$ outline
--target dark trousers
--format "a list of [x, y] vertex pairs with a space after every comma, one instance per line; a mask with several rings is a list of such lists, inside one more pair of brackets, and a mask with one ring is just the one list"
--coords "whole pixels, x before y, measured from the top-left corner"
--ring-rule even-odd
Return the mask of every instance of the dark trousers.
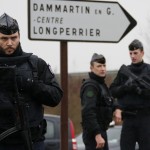
[[125, 116], [123, 120], [123, 124], [122, 128], [121, 137], [120, 146], [121, 144], [121, 150], [135, 150], [135, 148], [136, 142], [137, 142], [139, 146], [139, 150], [150, 150], [150, 114], [135, 114], [137, 115], [129, 116]]
[[83, 139], [85, 146], [85, 150], [109, 150], [108, 145], [107, 136], [106, 131], [103, 131], [102, 136], [105, 140], [105, 144], [104, 148], [100, 149], [96, 149], [96, 144], [95, 137], [87, 134], [88, 133], [83, 133]]
[[[24, 145], [1, 145], [0, 143], [0, 150], [26, 150]], [[44, 146], [44, 142], [43, 141], [41, 142], [37, 142], [33, 144], [33, 150], [45, 150]]]

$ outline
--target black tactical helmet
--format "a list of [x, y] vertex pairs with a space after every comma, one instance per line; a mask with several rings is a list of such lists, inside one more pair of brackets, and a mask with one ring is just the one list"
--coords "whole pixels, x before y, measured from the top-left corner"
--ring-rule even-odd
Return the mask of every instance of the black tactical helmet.
[[18, 30], [19, 32], [19, 27], [17, 21], [9, 16], [5, 13], [1, 16], [0, 17], [0, 33], [4, 34], [9, 35], [16, 33]]
[[94, 62], [96, 62], [104, 64], [106, 63], [106, 61], [105, 57], [101, 54], [94, 53], [91, 59], [90, 65], [91, 64]]
[[139, 49], [143, 50], [143, 46], [142, 42], [141, 42], [137, 39], [136, 39], [132, 41], [129, 46], [129, 50], [132, 51], [138, 49]]

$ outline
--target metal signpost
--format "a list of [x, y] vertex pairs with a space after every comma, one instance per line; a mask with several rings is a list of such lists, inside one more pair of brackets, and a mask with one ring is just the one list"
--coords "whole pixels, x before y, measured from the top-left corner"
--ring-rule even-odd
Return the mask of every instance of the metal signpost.
[[83, 1], [77, 0], [79, 1], [59, 0], [28, 0], [28, 38], [31, 40], [48, 40], [61, 41], [61, 82], [64, 93], [64, 96], [62, 101], [61, 110], [61, 142], [61, 150], [68, 150], [68, 122], [68, 85], [67, 56], [67, 41], [92, 42], [102, 42], [117, 43], [128, 33], [135, 27], [137, 23], [134, 19], [118, 2], [100, 1]]

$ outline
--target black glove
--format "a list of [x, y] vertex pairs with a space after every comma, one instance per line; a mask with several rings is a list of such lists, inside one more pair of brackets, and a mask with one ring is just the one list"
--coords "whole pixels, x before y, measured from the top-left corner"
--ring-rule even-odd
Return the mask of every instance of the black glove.
[[124, 84], [119, 87], [119, 91], [117, 92], [125, 93], [130, 91], [133, 87], [132, 82], [129, 80], [127, 80]]
[[139, 95], [141, 95], [142, 89], [141, 88], [136, 81], [132, 81], [132, 82], [128, 84], [128, 91], [131, 93], [135, 93]]
[[142, 89], [140, 87], [136, 87], [134, 90], [134, 92], [138, 94], [139, 95], [143, 94], [142, 93]]
[[120, 93], [124, 93], [128, 91], [128, 86], [127, 85], [123, 85], [119, 87], [118, 92]]
[[141, 95], [145, 97], [146, 98], [150, 98], [150, 89], [144, 89], [142, 90], [141, 91]]
[[140, 95], [141, 93], [141, 89], [137, 84], [135, 81], [130, 82], [128, 81], [120, 87], [119, 92], [126, 93], [127, 92], [132, 93], [136, 93]]

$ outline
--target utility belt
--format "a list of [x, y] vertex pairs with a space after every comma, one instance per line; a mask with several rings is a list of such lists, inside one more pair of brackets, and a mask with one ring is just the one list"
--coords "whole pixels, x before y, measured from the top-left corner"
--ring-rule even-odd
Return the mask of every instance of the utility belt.
[[138, 115], [150, 115], [150, 107], [146, 107], [148, 108], [142, 108], [130, 110], [126, 109], [128, 110], [123, 110], [122, 112], [122, 116], [123, 118], [128, 117], [134, 117]]

